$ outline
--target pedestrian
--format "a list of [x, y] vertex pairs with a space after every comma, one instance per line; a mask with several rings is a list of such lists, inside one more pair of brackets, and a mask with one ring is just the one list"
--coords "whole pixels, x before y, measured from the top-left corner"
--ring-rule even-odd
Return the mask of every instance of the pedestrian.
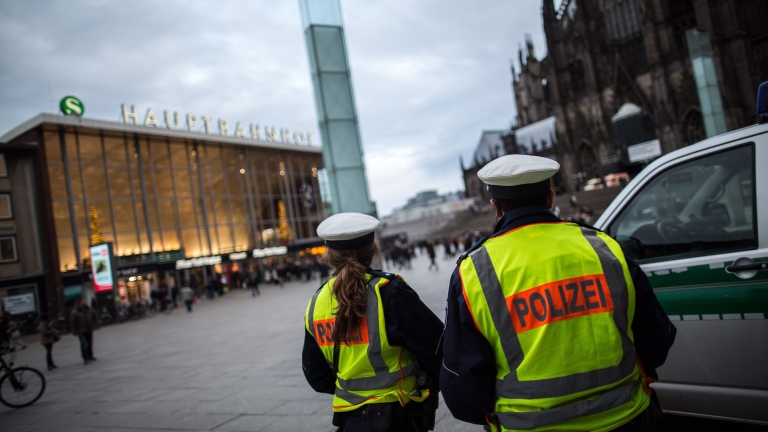
[[171, 295], [173, 306], [174, 309], [178, 307], [177, 302], [179, 295], [180, 291], [178, 287], [174, 284], [171, 288]]
[[331, 279], [322, 286], [310, 300], [305, 318], [305, 337], [302, 358], [303, 371], [310, 386], [317, 392], [333, 394], [333, 424], [347, 432], [370, 431], [423, 431], [433, 429], [434, 414], [438, 401], [436, 377], [440, 370], [442, 322], [419, 298], [415, 291], [398, 276], [369, 268], [379, 250], [374, 242], [374, 232], [382, 223], [374, 217], [357, 213], [340, 213], [326, 219], [317, 227], [317, 234], [327, 242], [328, 250], [324, 259], [335, 271]]
[[97, 360], [93, 355], [93, 332], [97, 327], [97, 322], [95, 313], [88, 305], [85, 299], [81, 298], [76, 308], [72, 310], [70, 322], [73, 335], [77, 336], [79, 340], [81, 349], [81, 353], [83, 360], [85, 366], [91, 361]]
[[5, 351], [13, 351], [16, 349], [13, 337], [13, 327], [11, 319], [11, 314], [5, 311], [0, 319], [0, 352]]
[[[6, 317], [10, 314], [6, 311], [0, 318], [0, 353], [5, 354], [3, 353], [9, 352], [11, 348], [10, 335], [8, 331], [8, 325], [9, 321]], [[2, 312], [1, 308], [0, 312]]]
[[10, 351], [15, 351], [16, 346], [20, 346], [22, 350], [26, 349], [26, 345], [22, 339], [21, 341], [21, 335], [20, 328], [18, 324], [12, 317], [10, 313], [6, 312], [3, 316], [3, 320], [5, 321], [5, 326], [8, 337]]
[[575, 211], [579, 206], [577, 198], [575, 195], [571, 195], [571, 196], [569, 199], [569, 204], [572, 211]]
[[216, 286], [216, 282], [214, 277], [209, 277], [211, 278], [208, 278], [206, 283], [207, 297], [210, 299], [214, 299], [215, 295]]
[[164, 311], [172, 307], [169, 297], [169, 292], [168, 287], [165, 283], [159, 284], [159, 289], [157, 293], [161, 306], [160, 311]]
[[223, 273], [219, 275], [219, 294], [222, 295], [228, 292], [229, 291], [228, 280], [229, 280], [227, 276], [227, 275]]
[[443, 259], [449, 259], [453, 257], [454, 256], [452, 251], [451, 250], [451, 244], [449, 239], [445, 238], [442, 242], [444, 251], [444, 255]]
[[437, 264], [435, 260], [436, 256], [436, 250], [435, 252], [434, 241], [430, 240], [426, 242], [426, 251], [428, 256], [430, 260], [430, 264], [428, 268], [428, 272], [432, 270], [433, 266], [437, 272], [439, 269]]
[[495, 159], [478, 172], [479, 179], [488, 185], [492, 206], [499, 219], [492, 234], [463, 254], [451, 278], [446, 314], [444, 361], [439, 385], [449, 410], [458, 420], [484, 425], [494, 431], [527, 430], [580, 430], [661, 431], [661, 410], [650, 386], [673, 343], [676, 331], [657, 299], [644, 272], [609, 235], [590, 227], [562, 221], [549, 211], [555, 201], [550, 179], [559, 171], [559, 164], [551, 159], [527, 155], [510, 155]]
[[192, 313], [192, 306], [194, 299], [194, 292], [192, 288], [188, 284], [184, 284], [183, 288], [181, 289], [181, 293], [182, 299], [187, 309], [188, 313]]
[[252, 297], [255, 297], [257, 295], [261, 296], [260, 295], [259, 284], [259, 274], [258, 270], [254, 270], [252, 274], [248, 277], [247, 283], [250, 288], [252, 293]]
[[59, 336], [55, 329], [51, 325], [48, 314], [41, 314], [38, 328], [41, 344], [46, 348], [46, 362], [48, 371], [50, 371], [57, 368], [57, 367], [54, 363], [52, 356], [52, 350], [53, 344], [59, 340]]

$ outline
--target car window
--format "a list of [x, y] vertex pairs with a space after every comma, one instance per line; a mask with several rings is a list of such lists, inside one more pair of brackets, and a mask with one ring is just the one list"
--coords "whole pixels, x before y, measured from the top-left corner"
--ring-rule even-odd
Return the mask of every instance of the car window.
[[754, 154], [753, 145], [747, 145], [683, 163], [661, 173], [648, 183], [629, 203], [610, 226], [609, 232], [622, 246], [627, 254], [639, 262], [657, 261], [757, 248], [757, 236], [754, 217]]

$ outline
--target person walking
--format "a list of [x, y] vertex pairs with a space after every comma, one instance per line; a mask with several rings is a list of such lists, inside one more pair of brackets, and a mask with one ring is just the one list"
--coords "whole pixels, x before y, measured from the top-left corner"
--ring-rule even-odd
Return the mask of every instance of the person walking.
[[[0, 349], [11, 351], [16, 351], [16, 345], [20, 340], [19, 338], [21, 335], [18, 324], [14, 321], [9, 312], [5, 311], [0, 319]], [[27, 347], [25, 344], [22, 349]], [[22, 345], [25, 342], [21, 341]]]
[[181, 290], [181, 296], [184, 303], [187, 309], [188, 313], [192, 313], [192, 307], [194, 296], [194, 291], [186, 282]]
[[434, 245], [434, 243], [431, 239], [426, 242], [426, 251], [428, 256], [430, 260], [430, 264], [427, 271], [431, 271], [433, 267], [434, 267], [437, 272], [439, 269], [437, 264], [435, 260], [436, 258], [436, 253]]
[[54, 363], [52, 356], [52, 348], [54, 343], [58, 341], [59, 337], [56, 331], [52, 326], [50, 322], [48, 314], [41, 314], [38, 328], [41, 344], [46, 348], [46, 362], [48, 371], [50, 371], [57, 368], [57, 367]]
[[[11, 350], [11, 341], [9, 331], [8, 333], [9, 313], [5, 311], [0, 319], [0, 353], [4, 353]], [[1, 308], [0, 312], [3, 312]], [[2, 306], [1, 302], [0, 306]]]
[[20, 328], [18, 324], [12, 317], [10, 313], [6, 312], [3, 316], [3, 320], [5, 321], [5, 325], [6, 331], [8, 335], [10, 344], [10, 350], [15, 352], [16, 346], [20, 346], [22, 350], [26, 349], [26, 345], [22, 339], [21, 341], [21, 335]]
[[85, 366], [91, 361], [97, 360], [93, 355], [93, 332], [97, 327], [97, 321], [95, 313], [88, 305], [84, 298], [80, 298], [77, 308], [73, 309], [70, 320], [71, 327], [73, 334], [79, 338], [81, 353], [83, 360]]
[[443, 326], [441, 321], [419, 298], [415, 291], [399, 276], [369, 268], [379, 250], [374, 242], [374, 231], [382, 224], [378, 219], [360, 213], [341, 213], [329, 217], [318, 226], [317, 235], [324, 239], [328, 248], [324, 261], [335, 270], [331, 278], [318, 289], [307, 306], [305, 318], [305, 336], [302, 358], [303, 372], [310, 386], [317, 392], [333, 394], [333, 424], [345, 432], [372, 431], [423, 431], [434, 429], [434, 414], [438, 401], [437, 379], [442, 358], [441, 337]]
[[676, 331], [657, 299], [644, 272], [609, 235], [588, 226], [562, 221], [550, 212], [554, 199], [550, 178], [559, 171], [559, 164], [550, 159], [526, 155], [510, 155], [495, 159], [478, 172], [479, 179], [488, 185], [492, 206], [499, 220], [491, 237], [480, 240], [461, 256], [451, 279], [446, 312], [444, 362], [439, 379], [446, 404], [456, 419], [485, 426], [487, 430], [654, 431], [661, 429], [661, 410], [650, 386], [675, 339]]
[[216, 284], [215, 276], [211, 276], [213, 277], [208, 278], [206, 284], [205, 283], [207, 293], [207, 297], [211, 300], [215, 298], [216, 287], [217, 283]]
[[180, 292], [179, 288], [174, 284], [171, 288], [170, 293], [171, 291], [171, 297], [174, 309], [178, 307], [177, 302]]
[[252, 297], [259, 295], [260, 297], [259, 282], [259, 274], [258, 270], [254, 270], [249, 276], [247, 280], [247, 284], [250, 288], [252, 293]]

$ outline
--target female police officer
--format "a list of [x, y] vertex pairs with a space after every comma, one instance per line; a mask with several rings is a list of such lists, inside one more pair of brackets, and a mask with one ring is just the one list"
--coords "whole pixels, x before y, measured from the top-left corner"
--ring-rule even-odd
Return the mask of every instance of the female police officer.
[[381, 224], [376, 218], [358, 213], [341, 213], [328, 218], [318, 226], [317, 234], [327, 242], [328, 250], [324, 259], [335, 271], [331, 279], [315, 293], [308, 305], [305, 318], [305, 339], [302, 357], [303, 371], [308, 382], [316, 392], [333, 394], [333, 424], [345, 431], [421, 431], [431, 428], [428, 407], [436, 407], [437, 395], [436, 383], [442, 361], [442, 350], [440, 339], [443, 329], [442, 323], [423, 303], [418, 296], [399, 276], [371, 269], [371, 263], [379, 251], [374, 242], [374, 232]]

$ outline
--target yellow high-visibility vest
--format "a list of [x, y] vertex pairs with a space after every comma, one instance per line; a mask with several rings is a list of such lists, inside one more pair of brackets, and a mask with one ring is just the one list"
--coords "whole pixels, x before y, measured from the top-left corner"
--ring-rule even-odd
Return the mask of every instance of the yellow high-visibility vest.
[[461, 262], [459, 269], [465, 300], [478, 329], [494, 348], [497, 372], [495, 412], [489, 416], [489, 421], [500, 425], [502, 431], [603, 431], [613, 429], [631, 420], [646, 408], [650, 401], [636, 357], [631, 327], [635, 308], [635, 289], [622, 250], [616, 242], [604, 233], [565, 222], [526, 225], [490, 239]]
[[[391, 346], [388, 341], [380, 289], [390, 281], [384, 278], [367, 274], [367, 306], [366, 313], [357, 331], [350, 339], [348, 344], [342, 342], [339, 347], [338, 370], [332, 409], [337, 412], [349, 411], [371, 403], [388, 403], [397, 402], [404, 406], [411, 400], [421, 402], [430, 394], [427, 390], [419, 391], [416, 381], [419, 367], [415, 356], [404, 348]], [[334, 342], [332, 336], [338, 303], [331, 289], [336, 278], [332, 278], [317, 291], [307, 306], [305, 317], [305, 326], [316, 340], [330, 367], [333, 367]]]

